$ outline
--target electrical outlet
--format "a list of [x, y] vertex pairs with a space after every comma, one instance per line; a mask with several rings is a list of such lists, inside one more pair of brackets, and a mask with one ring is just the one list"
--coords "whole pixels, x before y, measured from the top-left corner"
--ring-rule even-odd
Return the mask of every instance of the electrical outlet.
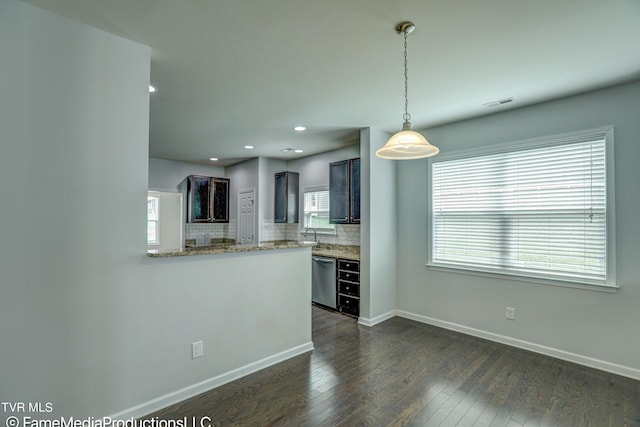
[[204, 353], [203, 345], [203, 341], [196, 341], [198, 342], [194, 342], [191, 344], [192, 348], [192, 359], [203, 357]]
[[515, 320], [515, 308], [510, 307], [506, 307], [505, 318], [511, 320]]

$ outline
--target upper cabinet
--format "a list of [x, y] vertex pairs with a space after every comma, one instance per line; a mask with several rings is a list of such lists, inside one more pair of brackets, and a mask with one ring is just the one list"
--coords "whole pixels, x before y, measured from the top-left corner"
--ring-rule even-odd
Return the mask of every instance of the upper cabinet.
[[230, 180], [223, 178], [213, 178], [213, 202], [212, 209], [214, 222], [229, 222], [229, 190]]
[[336, 224], [360, 224], [360, 158], [353, 159], [336, 162], [330, 164], [329, 192], [330, 202], [329, 207], [330, 211], [330, 222]]
[[188, 210], [187, 221], [192, 223], [229, 222], [229, 179], [195, 175], [187, 176]]
[[298, 223], [298, 208], [299, 178], [299, 173], [286, 171], [288, 172], [280, 172], [275, 174], [275, 188], [274, 211], [274, 223]]

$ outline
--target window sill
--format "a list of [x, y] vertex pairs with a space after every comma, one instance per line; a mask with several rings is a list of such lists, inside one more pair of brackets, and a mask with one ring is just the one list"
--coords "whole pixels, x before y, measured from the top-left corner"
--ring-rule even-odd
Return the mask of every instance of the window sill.
[[596, 284], [585, 282], [576, 282], [530, 276], [521, 276], [512, 274], [468, 269], [427, 263], [426, 265], [430, 270], [447, 272], [452, 273], [468, 275], [515, 281], [553, 286], [570, 288], [609, 293], [616, 293], [620, 287], [615, 284]]

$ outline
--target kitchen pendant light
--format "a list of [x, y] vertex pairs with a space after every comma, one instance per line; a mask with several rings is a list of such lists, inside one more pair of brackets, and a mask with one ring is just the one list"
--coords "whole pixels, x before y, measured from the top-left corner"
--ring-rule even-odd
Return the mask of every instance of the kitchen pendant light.
[[428, 142], [424, 136], [415, 131], [411, 130], [410, 115], [408, 112], [408, 87], [407, 54], [407, 36], [414, 31], [415, 25], [411, 22], [408, 21], [399, 23], [396, 27], [396, 33], [404, 35], [404, 83], [405, 111], [403, 116], [404, 122], [401, 131], [393, 135], [382, 148], [376, 151], [376, 156], [384, 159], [399, 160], [408, 160], [429, 157], [438, 154], [439, 149]]

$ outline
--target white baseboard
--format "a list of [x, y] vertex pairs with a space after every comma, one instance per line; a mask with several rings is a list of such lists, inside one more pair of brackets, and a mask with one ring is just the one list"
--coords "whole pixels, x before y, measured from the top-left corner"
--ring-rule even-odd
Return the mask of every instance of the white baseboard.
[[314, 348], [312, 341], [279, 353], [206, 380], [186, 387], [135, 406], [110, 416], [109, 418], [120, 420], [136, 419], [152, 413], [171, 405], [228, 383], [235, 380], [286, 360], [307, 352], [312, 351]]
[[605, 361], [537, 344], [469, 327], [416, 314], [400, 310], [396, 310], [397, 315], [404, 318], [462, 333], [534, 352], [604, 371], [634, 379], [640, 381], [640, 369], [634, 368]]
[[388, 312], [370, 319], [361, 317], [358, 318], [358, 324], [366, 326], [371, 327], [377, 324], [394, 317], [397, 316], [397, 310], [393, 310]]

